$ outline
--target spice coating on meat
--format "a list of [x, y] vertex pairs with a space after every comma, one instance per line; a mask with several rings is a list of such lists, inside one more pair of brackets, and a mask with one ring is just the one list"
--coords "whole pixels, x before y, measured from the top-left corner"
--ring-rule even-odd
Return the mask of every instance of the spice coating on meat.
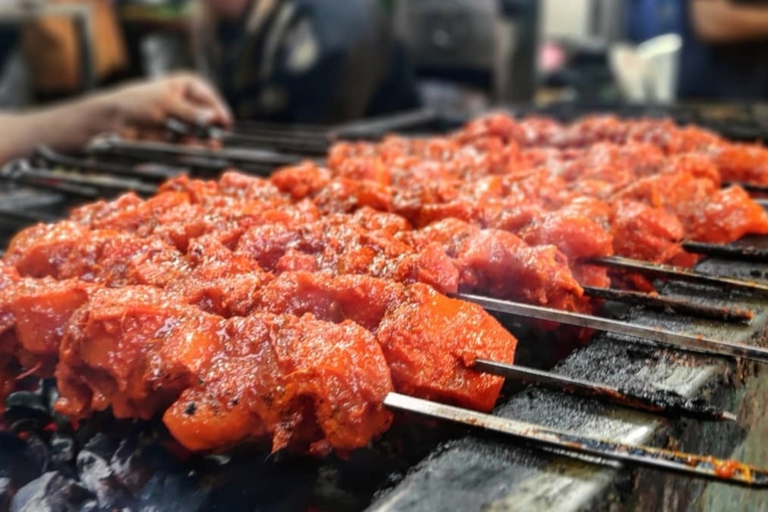
[[[473, 370], [475, 359], [514, 362], [516, 339], [479, 307], [447, 296], [467, 292], [572, 311], [591, 312], [594, 306], [581, 286], [611, 286], [608, 271], [586, 260], [619, 254], [658, 263], [692, 265], [697, 259], [681, 249], [685, 239], [726, 244], [749, 234], [768, 234], [768, 215], [739, 187], [720, 188], [735, 179], [762, 180], [768, 156], [762, 147], [732, 145], [708, 132], [653, 120], [622, 121], [612, 117], [592, 117], [565, 126], [545, 118], [520, 121], [498, 114], [474, 121], [453, 135], [428, 138], [389, 137], [378, 143], [336, 143], [324, 167], [310, 162], [279, 170], [269, 180], [226, 171], [216, 182], [179, 177], [162, 184], [155, 196], [143, 200], [133, 194], [80, 207], [61, 223], [31, 227], [14, 238], [0, 267], [0, 388], [5, 397], [18, 377], [55, 375], [61, 388], [57, 409], [76, 420], [110, 408], [117, 418], [149, 418], [161, 414], [172, 435], [190, 450], [224, 450], [243, 441], [266, 441], [273, 451], [288, 449], [311, 453], [346, 452], [365, 446], [389, 427], [392, 417], [382, 404], [390, 390], [488, 412], [495, 404], [504, 379]], [[652, 284], [637, 275], [612, 274], [615, 284], [649, 290]]]

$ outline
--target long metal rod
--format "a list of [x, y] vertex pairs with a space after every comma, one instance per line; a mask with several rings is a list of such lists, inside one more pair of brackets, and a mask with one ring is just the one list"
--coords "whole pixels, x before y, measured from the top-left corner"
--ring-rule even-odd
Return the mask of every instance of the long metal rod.
[[305, 158], [282, 154], [271, 151], [239, 148], [219, 149], [211, 149], [200, 147], [186, 146], [157, 142], [149, 142], [143, 141], [139, 142], [125, 140], [118, 137], [110, 137], [102, 140], [91, 146], [94, 151], [99, 152], [139, 153], [145, 157], [152, 157], [156, 155], [171, 156], [178, 158], [202, 158], [217, 161], [227, 161], [231, 166], [240, 163], [251, 163], [276, 166], [292, 165], [301, 162]]
[[525, 367], [480, 359], [475, 361], [473, 366], [481, 371], [509, 378], [520, 380], [528, 384], [533, 384], [569, 394], [589, 397], [613, 404], [671, 417], [688, 417], [708, 421], [733, 421], [737, 419], [735, 415], [713, 407], [703, 400], [692, 400], [672, 391], [643, 390], [639, 391], [618, 388]]
[[754, 312], [749, 310], [736, 308], [710, 306], [696, 303], [686, 299], [634, 291], [597, 287], [583, 286], [584, 293], [592, 297], [631, 304], [656, 309], [675, 314], [685, 314], [698, 317], [714, 319], [729, 322], [750, 322], [754, 317]]
[[390, 393], [385, 397], [384, 404], [390, 408], [467, 425], [510, 436], [539, 445], [555, 448], [567, 452], [614, 460], [664, 471], [669, 471], [693, 477], [722, 482], [747, 487], [768, 488], [768, 471], [734, 461], [727, 461], [708, 456], [703, 456], [644, 446], [627, 444], [603, 439], [566, 433], [558, 430], [442, 404], [395, 393]]
[[634, 272], [660, 276], [665, 278], [699, 284], [747, 291], [764, 295], [768, 293], [768, 284], [745, 280], [711, 275], [675, 266], [651, 263], [643, 261], [620, 257], [601, 257], [599, 258], [590, 258], [583, 261], [586, 263], [627, 270]]
[[351, 123], [345, 126], [341, 126], [337, 127], [331, 131], [332, 136], [342, 139], [362, 139], [379, 138], [389, 132], [394, 132], [406, 128], [433, 121], [437, 118], [437, 114], [434, 110], [428, 109], [417, 110], [389, 116], [378, 117], [367, 121]]
[[735, 186], [739, 186], [750, 192], [764, 193], [768, 193], [768, 185], [764, 185], [746, 182], [723, 182], [723, 187]]
[[148, 168], [140, 166], [134, 166], [98, 161], [93, 162], [83, 159], [61, 154], [45, 146], [41, 146], [35, 149], [35, 162], [41, 161], [49, 166], [58, 166], [67, 169], [74, 169], [84, 171], [93, 171], [131, 178], [136, 178], [147, 179], [155, 181], [163, 181], [180, 174], [169, 169], [165, 171], [157, 168]]
[[[161, 165], [180, 168], [183, 173], [193, 169], [198, 175], [213, 176], [220, 174], [233, 166], [230, 162], [221, 159], [199, 158], [182, 158], [178, 156], [158, 153], [144, 153], [143, 151], [130, 149], [124, 150], [119, 148], [109, 147], [101, 142], [96, 142], [88, 148], [89, 153], [99, 158], [114, 158], [122, 160], [130, 160], [139, 165]], [[270, 171], [275, 167], [262, 165], [261, 168]]]
[[19, 173], [30, 164], [25, 160], [18, 160], [7, 163], [0, 171], [0, 178], [14, 182], [24, 182], [32, 187], [45, 189], [87, 199], [95, 199], [101, 196], [99, 189], [93, 187], [74, 184], [65, 181], [57, 180], [31, 180], [19, 179]]
[[60, 217], [42, 212], [36, 211], [13, 209], [6, 208], [0, 205], [0, 218], [20, 222], [31, 224], [38, 223], [49, 223], [59, 221]]
[[216, 126], [198, 125], [191, 125], [175, 119], [168, 119], [165, 124], [167, 130], [176, 137], [188, 137], [204, 140], [215, 140], [227, 146], [244, 146], [255, 149], [287, 151], [304, 155], [321, 156], [326, 155], [330, 144], [330, 138], [320, 133], [309, 135], [305, 132], [295, 134], [288, 131], [279, 131], [274, 129], [246, 132], [236, 130], [223, 129]]
[[33, 167], [27, 161], [19, 161], [17, 165], [4, 168], [2, 172], [2, 177], [14, 181], [22, 182], [34, 186], [39, 183], [64, 184], [101, 190], [117, 193], [132, 191], [148, 195], [156, 193], [158, 186], [133, 179], [98, 175], [91, 176], [77, 173], [62, 173], [55, 171]]
[[763, 348], [710, 339], [699, 335], [685, 334], [658, 328], [654, 328], [596, 316], [553, 309], [469, 294], [457, 294], [455, 297], [478, 304], [487, 310], [535, 319], [550, 321], [568, 325], [588, 328], [637, 338], [641, 342], [670, 347], [680, 350], [723, 357], [748, 359], [768, 364], [768, 350]]
[[319, 157], [327, 154], [330, 144], [326, 142], [317, 142], [306, 140], [296, 139], [292, 140], [278, 137], [272, 137], [264, 135], [248, 135], [230, 132], [218, 131], [213, 132], [215, 138], [223, 143], [226, 147], [237, 146], [242, 146], [258, 148], [270, 148], [293, 153], [300, 153], [303, 155]]
[[330, 127], [326, 125], [286, 124], [267, 123], [263, 122], [243, 121], [245, 122], [238, 122], [234, 125], [233, 130], [238, 133], [249, 134], [276, 134], [285, 135], [290, 137], [315, 138], [318, 140], [328, 140]]
[[768, 262], [768, 249], [752, 247], [742, 247], [730, 245], [715, 244], [696, 242], [684, 242], [681, 247], [688, 252], [726, 259], [733, 259], [742, 261], [763, 262]]

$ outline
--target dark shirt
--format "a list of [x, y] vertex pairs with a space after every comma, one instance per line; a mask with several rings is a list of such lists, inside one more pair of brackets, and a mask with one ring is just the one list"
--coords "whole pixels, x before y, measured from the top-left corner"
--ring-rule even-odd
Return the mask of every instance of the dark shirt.
[[[768, 40], [744, 43], [712, 45], [700, 41], [695, 34], [691, 20], [691, 2], [705, 0], [629, 0], [627, 14], [627, 24], [629, 39], [638, 42], [662, 34], [672, 32], [680, 34], [683, 40], [678, 82], [678, 95], [681, 99], [692, 98], [741, 100], [749, 101], [768, 98]], [[768, 5], [768, 0], [762, 1], [753, 0], [745, 3]]]
[[268, 17], [260, 29], [254, 32], [246, 31], [246, 21], [218, 25], [216, 35], [219, 51], [212, 64], [224, 95], [239, 119], [257, 119], [275, 122], [320, 123], [342, 122], [352, 118], [414, 108], [419, 104], [415, 87], [404, 53], [389, 32], [389, 22], [376, 3], [369, 0], [285, 0]]
[[11, 25], [0, 24], [0, 73], [3, 70], [8, 59], [16, 47], [19, 36], [18, 30], [15, 26]]

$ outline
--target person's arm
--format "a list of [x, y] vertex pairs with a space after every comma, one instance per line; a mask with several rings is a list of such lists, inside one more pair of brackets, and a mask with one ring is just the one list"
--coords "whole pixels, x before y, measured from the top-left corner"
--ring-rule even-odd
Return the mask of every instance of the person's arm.
[[764, 5], [740, 3], [729, 0], [689, 0], [692, 25], [697, 36], [703, 41], [713, 44], [725, 44], [768, 38], [768, 2]]
[[124, 87], [90, 96], [84, 99], [28, 113], [0, 114], [0, 162], [29, 155], [37, 145], [46, 145], [64, 151], [80, 148], [97, 135], [107, 132], [137, 133], [161, 129], [165, 120], [172, 116], [189, 123], [229, 125], [232, 119], [225, 105], [208, 85], [199, 79], [192, 76], [183, 75], [156, 81]]

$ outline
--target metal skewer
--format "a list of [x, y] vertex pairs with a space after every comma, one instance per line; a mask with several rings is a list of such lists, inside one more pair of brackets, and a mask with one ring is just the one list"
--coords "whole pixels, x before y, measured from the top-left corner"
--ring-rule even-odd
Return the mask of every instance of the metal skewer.
[[474, 362], [474, 367], [481, 371], [509, 378], [517, 379], [529, 384], [533, 384], [569, 394], [588, 397], [626, 407], [677, 418], [682, 416], [709, 421], [734, 421], [738, 418], [733, 414], [714, 408], [702, 400], [692, 400], [670, 391], [631, 391], [564, 376], [549, 372], [493, 361], [480, 359]]
[[252, 134], [265, 134], [278, 135], [292, 137], [300, 137], [306, 139], [325, 140], [329, 140], [328, 132], [330, 128], [326, 125], [298, 124], [281, 124], [265, 122], [249, 121], [237, 121], [233, 128], [233, 131], [249, 135]]
[[657, 264], [621, 257], [601, 257], [599, 258], [591, 258], [584, 260], [586, 263], [664, 277], [675, 280], [690, 282], [698, 284], [748, 291], [763, 294], [768, 294], [768, 284], [726, 277], [716, 276], [670, 265]]
[[58, 166], [67, 169], [75, 169], [79, 171], [95, 171], [124, 177], [148, 179], [158, 181], [163, 181], [178, 175], [180, 173], [171, 169], [165, 169], [153, 168], [149, 169], [138, 166], [133, 166], [104, 162], [94, 162], [61, 154], [45, 146], [41, 146], [35, 149], [35, 162], [41, 161], [48, 166]]
[[696, 242], [684, 242], [681, 247], [688, 252], [727, 259], [732, 259], [744, 261], [764, 262], [768, 262], [768, 250], [754, 247], [742, 247], [730, 245], [715, 244]]
[[48, 214], [43, 212], [23, 210], [10, 209], [0, 206], [0, 218], [6, 218], [11, 220], [29, 224], [40, 223], [52, 223], [61, 219], [57, 216]]
[[638, 445], [633, 445], [591, 437], [572, 434], [553, 429], [415, 398], [395, 393], [390, 393], [385, 397], [384, 404], [388, 407], [429, 417], [463, 424], [511, 436], [537, 444], [560, 449], [568, 452], [615, 460], [641, 466], [668, 471], [703, 479], [723, 482], [746, 487], [768, 488], [768, 471], [736, 462]]
[[288, 131], [271, 129], [272, 130], [231, 131], [215, 126], [193, 126], [174, 119], [168, 119], [165, 124], [167, 130], [177, 137], [190, 137], [205, 140], [215, 140], [230, 146], [243, 146], [268, 150], [286, 151], [304, 155], [325, 156], [329, 148], [330, 142], [328, 137], [318, 132], [312, 134], [304, 133], [294, 134]]
[[387, 133], [392, 133], [400, 130], [435, 121], [439, 116], [433, 109], [418, 109], [420, 110], [410, 111], [389, 116], [378, 117], [364, 122], [357, 122], [350, 126], [341, 126], [332, 131], [332, 137], [340, 139], [365, 140], [378, 140]]
[[258, 148], [271, 148], [283, 151], [288, 151], [292, 153], [299, 153], [303, 155], [320, 156], [325, 156], [329, 148], [328, 143], [297, 139], [293, 140], [276, 137], [272, 137], [265, 135], [248, 135], [222, 131], [217, 129], [212, 132], [213, 136], [227, 146], [244, 146]]
[[696, 303], [686, 299], [662, 296], [641, 292], [598, 287], [582, 286], [586, 295], [598, 298], [637, 305], [670, 312], [677, 314], [686, 314], [704, 318], [708, 318], [730, 322], [750, 322], [754, 317], [754, 312], [744, 309], [709, 306]]
[[197, 159], [204, 159], [221, 162], [223, 167], [241, 164], [252, 164], [267, 165], [276, 167], [301, 163], [305, 158], [287, 155], [270, 151], [239, 148], [213, 149], [156, 142], [138, 142], [125, 140], [118, 137], [111, 137], [101, 140], [91, 147], [96, 153], [115, 153], [123, 155], [137, 154], [144, 158], [167, 157]]
[[543, 307], [467, 294], [456, 294], [457, 298], [475, 303], [487, 310], [575, 326], [589, 328], [636, 338], [642, 343], [669, 347], [690, 352], [733, 358], [741, 358], [768, 363], [768, 349], [705, 338], [699, 335], [685, 334], [658, 328], [653, 328], [616, 320], [584, 314], [564, 311]]
[[34, 167], [26, 159], [9, 163], [0, 173], [5, 179], [26, 183], [32, 186], [40, 186], [60, 190], [62, 184], [71, 187], [82, 187], [84, 197], [92, 197], [91, 194], [101, 195], [99, 191], [105, 191], [113, 193], [121, 193], [127, 191], [134, 191], [138, 193], [150, 195], [156, 193], [157, 186], [133, 179], [97, 175], [91, 176], [74, 173], [65, 173]]
[[747, 191], [751, 192], [764, 193], [768, 193], [768, 185], [763, 185], [746, 182], [726, 182], [722, 184], [723, 188], [734, 186], [739, 186]]

